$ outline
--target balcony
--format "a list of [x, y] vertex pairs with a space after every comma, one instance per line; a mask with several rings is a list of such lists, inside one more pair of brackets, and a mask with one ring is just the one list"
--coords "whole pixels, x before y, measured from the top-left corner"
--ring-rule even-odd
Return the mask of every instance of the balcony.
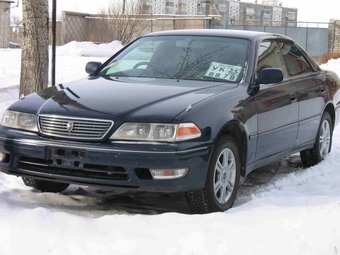
[[296, 20], [296, 14], [293, 12], [287, 12], [286, 15], [287, 20]]
[[263, 13], [262, 16], [263, 19], [271, 19], [271, 13]]
[[255, 14], [255, 10], [252, 8], [246, 8], [245, 12], [247, 16], [248, 15], [254, 15]]
[[165, 9], [165, 14], [175, 14], [176, 11], [174, 7], [168, 6], [166, 6]]

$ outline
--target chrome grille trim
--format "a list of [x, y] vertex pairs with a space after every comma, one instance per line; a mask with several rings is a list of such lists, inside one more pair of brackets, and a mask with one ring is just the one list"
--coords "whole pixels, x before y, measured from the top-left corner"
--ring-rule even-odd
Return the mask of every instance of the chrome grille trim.
[[[104, 138], [110, 130], [114, 124], [114, 122], [110, 120], [94, 119], [84, 118], [69, 117], [54, 115], [39, 115], [38, 118], [39, 125], [38, 126], [41, 133], [48, 136], [63, 138], [70, 138], [80, 140], [100, 140]], [[72, 131], [68, 132], [67, 126], [69, 122], [72, 122], [73, 127]]]

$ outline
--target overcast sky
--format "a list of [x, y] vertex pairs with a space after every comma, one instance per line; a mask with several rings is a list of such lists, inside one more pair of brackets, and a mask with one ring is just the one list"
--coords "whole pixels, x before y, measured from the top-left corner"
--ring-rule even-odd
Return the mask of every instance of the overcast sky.
[[[305, 0], [281, 0], [283, 7], [291, 7], [298, 8], [298, 21], [321, 22], [329, 22], [329, 19], [334, 18], [340, 18], [340, 0], [321, 0], [317, 1]], [[107, 8], [110, 2], [123, 2], [123, 0], [98, 0], [94, 1], [80, 0], [57, 0], [57, 12], [61, 14], [61, 11], [70, 11], [90, 13], [98, 13], [101, 8]], [[13, 14], [17, 14], [21, 12], [21, 9], [13, 8], [12, 11]], [[254, 0], [240, 0], [246, 2], [254, 2]], [[52, 6], [52, 0], [49, 0], [49, 5], [51, 9]], [[21, 6], [22, 0], [19, 0]], [[261, 4], [261, 0], [257, 1]], [[130, 1], [132, 0], [125, 0]]]

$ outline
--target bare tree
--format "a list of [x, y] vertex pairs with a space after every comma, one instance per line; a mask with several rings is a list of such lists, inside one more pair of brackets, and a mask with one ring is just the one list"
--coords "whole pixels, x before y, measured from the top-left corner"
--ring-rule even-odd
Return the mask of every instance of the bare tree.
[[22, 18], [18, 15], [11, 15], [11, 25], [20, 26], [22, 23]]
[[146, 32], [149, 24], [148, 18], [151, 16], [139, 12], [139, 6], [137, 1], [128, 1], [122, 6], [116, 3], [112, 2], [111, 3], [107, 10], [101, 10], [100, 18], [97, 23], [96, 30], [99, 34], [99, 38], [101, 38], [101, 41], [106, 42], [114, 40], [119, 40], [125, 45], [142, 34]]
[[26, 95], [47, 87], [48, 83], [48, 46], [49, 42], [48, 33], [48, 0], [22, 0], [23, 23], [22, 44], [21, 73], [19, 95]]

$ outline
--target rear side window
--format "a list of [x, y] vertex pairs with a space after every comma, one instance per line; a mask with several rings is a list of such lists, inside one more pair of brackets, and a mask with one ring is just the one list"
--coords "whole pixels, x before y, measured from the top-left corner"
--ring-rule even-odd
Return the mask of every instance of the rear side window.
[[294, 76], [304, 74], [311, 72], [312, 72], [312, 69], [309, 64], [306, 60], [302, 53], [302, 51], [296, 46], [292, 43], [288, 42], [279, 42], [280, 47], [287, 69], [290, 76]]

